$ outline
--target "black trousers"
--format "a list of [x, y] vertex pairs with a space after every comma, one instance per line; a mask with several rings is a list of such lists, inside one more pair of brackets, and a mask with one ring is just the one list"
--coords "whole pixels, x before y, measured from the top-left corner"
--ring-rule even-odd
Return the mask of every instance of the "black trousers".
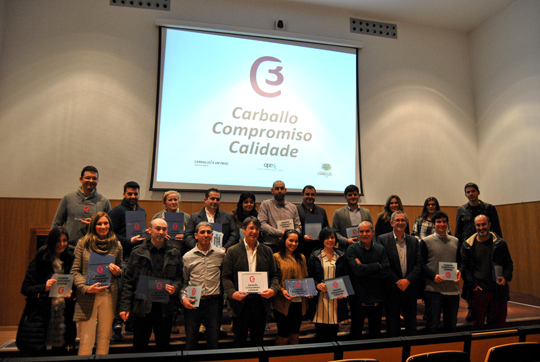
[[350, 339], [357, 340], [362, 338], [363, 325], [366, 317], [368, 318], [368, 329], [370, 338], [376, 338], [380, 336], [383, 308], [382, 303], [375, 306], [366, 306], [351, 297], [351, 301], [350, 305], [351, 311], [351, 322]]
[[396, 287], [392, 287], [389, 293], [385, 306], [385, 311], [388, 337], [395, 337], [401, 335], [400, 318], [400, 312], [403, 316], [405, 325], [405, 336], [412, 336], [417, 334], [417, 322], [416, 318], [417, 308], [417, 300], [416, 295], [410, 286], [403, 292]]
[[263, 344], [266, 320], [267, 315], [264, 306], [263, 301], [261, 296], [250, 296], [252, 295], [246, 297], [240, 315], [233, 318], [234, 347], [247, 347], [247, 342], [248, 332], [249, 330], [250, 344], [253, 346], [262, 346]]
[[134, 329], [133, 344], [135, 352], [143, 352], [147, 351], [150, 338], [153, 330], [155, 337], [155, 341], [158, 351], [165, 351], [168, 349], [173, 320], [173, 315], [163, 316], [162, 309], [162, 304], [153, 302], [151, 312], [142, 317], [134, 316]]

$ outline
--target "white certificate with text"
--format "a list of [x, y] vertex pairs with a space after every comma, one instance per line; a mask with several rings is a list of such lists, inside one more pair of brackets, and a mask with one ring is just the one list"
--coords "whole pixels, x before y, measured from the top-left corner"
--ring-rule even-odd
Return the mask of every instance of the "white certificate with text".
[[263, 291], [268, 289], [268, 281], [267, 272], [238, 272], [238, 289], [240, 292], [251, 293], [259, 293]]

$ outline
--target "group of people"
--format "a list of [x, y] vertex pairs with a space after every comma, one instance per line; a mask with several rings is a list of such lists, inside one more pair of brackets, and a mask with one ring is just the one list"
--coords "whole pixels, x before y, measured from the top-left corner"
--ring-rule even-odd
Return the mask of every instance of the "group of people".
[[[513, 263], [501, 231], [495, 207], [480, 200], [478, 186], [471, 183], [464, 187], [469, 202], [458, 209], [455, 236], [450, 235], [448, 215], [441, 211], [437, 199], [429, 197], [409, 236], [409, 224], [400, 198], [395, 194], [389, 197], [375, 225], [369, 210], [359, 206], [359, 188], [350, 184], [344, 191], [346, 206], [335, 211], [330, 227], [325, 209], [315, 204], [316, 190], [310, 184], [302, 190], [303, 203], [295, 205], [285, 200], [287, 190], [283, 181], [275, 181], [271, 188], [272, 198], [263, 201], [257, 212], [255, 194], [243, 191], [234, 211], [230, 214], [219, 209], [221, 194], [215, 187], [206, 191], [202, 211], [189, 215], [179, 209], [180, 193], [168, 190], [163, 196], [164, 209], [154, 216], [148, 228], [137, 235], [127, 232], [127, 212], [144, 211], [138, 204], [140, 186], [132, 181], [125, 184], [122, 203], [113, 209], [107, 199], [96, 191], [100, 175], [94, 166], [86, 166], [81, 173], [79, 190], [62, 198], [45, 245], [37, 252], [26, 273], [22, 289], [27, 301], [17, 336], [17, 344], [20, 349], [40, 352], [49, 346], [61, 351], [74, 345], [76, 333], [75, 322], [79, 324], [79, 355], [91, 354], [95, 344], [96, 354], [108, 354], [110, 337], [121, 338], [122, 324], [133, 331], [134, 351], [146, 351], [153, 331], [158, 349], [167, 349], [179, 306], [183, 307], [187, 351], [198, 348], [200, 326], [204, 325], [208, 348], [218, 348], [224, 299], [231, 314], [235, 348], [250, 345], [262, 346], [266, 323], [272, 315], [278, 328], [277, 345], [298, 344], [301, 321], [307, 317], [315, 324], [316, 338], [319, 342], [336, 340], [340, 322], [351, 318], [350, 338], [361, 339], [365, 317], [368, 317], [368, 337], [380, 337], [383, 311], [388, 336], [400, 336], [402, 315], [406, 335], [416, 335], [417, 299], [425, 300], [427, 332], [438, 332], [441, 313], [445, 332], [456, 328], [461, 278], [464, 282], [462, 295], [470, 305], [473, 328], [482, 329], [486, 318], [495, 327], [504, 327]], [[110, 284], [86, 284], [92, 254], [110, 255]], [[73, 292], [61, 297], [49, 298], [49, 290], [57, 281], [52, 274], [73, 274]], [[317, 292], [304, 296], [292, 295], [286, 280], [312, 278]], [[334, 297], [329, 291], [327, 279], [350, 277], [352, 292]], [[169, 237], [168, 213], [184, 213], [182, 232]], [[155, 302], [149, 297], [149, 281], [168, 297]]]

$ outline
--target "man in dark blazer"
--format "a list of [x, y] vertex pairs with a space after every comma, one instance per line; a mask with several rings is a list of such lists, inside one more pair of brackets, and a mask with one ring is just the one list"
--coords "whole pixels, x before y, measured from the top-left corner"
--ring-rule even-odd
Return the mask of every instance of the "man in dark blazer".
[[222, 241], [222, 248], [224, 251], [239, 241], [239, 233], [234, 220], [231, 214], [219, 210], [220, 202], [220, 191], [214, 188], [210, 188], [206, 192], [204, 201], [206, 206], [200, 212], [192, 214], [185, 229], [185, 237], [181, 249], [182, 256], [187, 252], [195, 247], [197, 242], [194, 235], [196, 226], [201, 222], [205, 221], [210, 223], [221, 224], [223, 236]]
[[[272, 297], [279, 291], [278, 276], [272, 250], [268, 247], [258, 242], [261, 225], [260, 221], [254, 217], [247, 217], [243, 223], [243, 228], [245, 239], [233, 246], [227, 251], [223, 265], [222, 276], [222, 283], [229, 307], [232, 312], [234, 339], [234, 347], [245, 347], [247, 343], [247, 335], [249, 330], [251, 345], [262, 347], [266, 321], [271, 312]], [[256, 294], [251, 294], [239, 290], [238, 272], [260, 272], [267, 272], [268, 288]]]
[[301, 253], [305, 256], [307, 261], [311, 255], [312, 251], [323, 247], [322, 242], [315, 238], [306, 234], [306, 215], [309, 214], [318, 215], [322, 220], [321, 225], [321, 229], [329, 226], [327, 215], [325, 209], [315, 204], [316, 192], [315, 186], [308, 185], [303, 188], [302, 193], [303, 200], [301, 204], [297, 205], [298, 212], [304, 237]]
[[403, 315], [405, 324], [405, 333], [407, 336], [416, 335], [417, 329], [417, 323], [416, 318], [418, 291], [421, 286], [421, 255], [419, 251], [419, 244], [416, 238], [405, 233], [405, 229], [408, 223], [407, 215], [402, 211], [397, 211], [392, 214], [391, 221], [393, 231], [389, 233], [380, 235], [376, 240], [385, 247], [390, 265], [389, 276], [387, 280], [387, 300], [385, 309], [387, 329], [387, 336], [392, 337], [399, 336], [401, 331], [400, 324], [400, 311]]
[[372, 216], [369, 210], [361, 207], [358, 205], [359, 193], [359, 188], [355, 185], [348, 185], [344, 192], [344, 196], [348, 205], [335, 211], [333, 218], [333, 222], [332, 227], [335, 232], [339, 247], [345, 253], [349, 245], [358, 241], [358, 237], [347, 238], [346, 229], [347, 227], [354, 226], [358, 227], [359, 224], [364, 221], [368, 221], [373, 224]]

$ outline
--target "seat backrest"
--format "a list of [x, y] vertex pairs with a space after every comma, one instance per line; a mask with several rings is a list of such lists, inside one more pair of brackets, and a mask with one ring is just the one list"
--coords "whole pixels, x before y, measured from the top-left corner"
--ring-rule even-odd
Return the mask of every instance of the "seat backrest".
[[422, 354], [411, 356], [407, 359], [407, 362], [470, 362], [470, 356], [466, 352], [458, 351], [443, 351], [439, 352], [435, 352]]
[[540, 361], [540, 343], [534, 343], [530, 342], [524, 343], [515, 343], [492, 347], [488, 352], [486, 356], [485, 362], [504, 362], [508, 361], [525, 362], [535, 362]]

